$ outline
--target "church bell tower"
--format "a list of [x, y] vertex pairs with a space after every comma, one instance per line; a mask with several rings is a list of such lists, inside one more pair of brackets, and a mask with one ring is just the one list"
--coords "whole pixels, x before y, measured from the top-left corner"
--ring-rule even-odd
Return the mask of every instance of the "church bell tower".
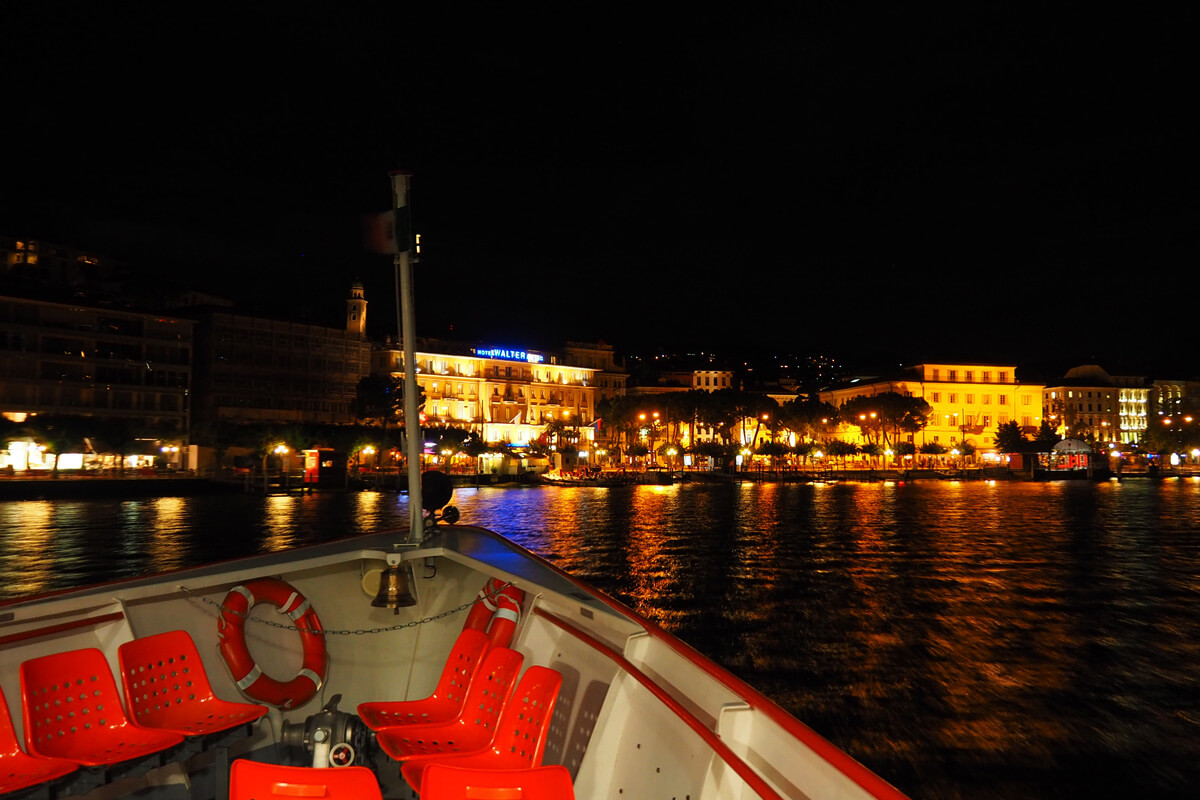
[[356, 334], [365, 338], [365, 328], [367, 305], [364, 295], [364, 289], [361, 281], [355, 281], [351, 288], [351, 296], [347, 300], [346, 328], [348, 332]]

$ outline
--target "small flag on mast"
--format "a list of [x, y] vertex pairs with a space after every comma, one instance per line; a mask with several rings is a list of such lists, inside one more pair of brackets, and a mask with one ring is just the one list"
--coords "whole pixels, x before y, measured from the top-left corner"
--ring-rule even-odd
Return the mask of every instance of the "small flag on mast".
[[365, 235], [367, 249], [374, 253], [393, 254], [410, 251], [413, 239], [409, 209], [405, 206], [386, 212], [369, 215], [365, 222]]

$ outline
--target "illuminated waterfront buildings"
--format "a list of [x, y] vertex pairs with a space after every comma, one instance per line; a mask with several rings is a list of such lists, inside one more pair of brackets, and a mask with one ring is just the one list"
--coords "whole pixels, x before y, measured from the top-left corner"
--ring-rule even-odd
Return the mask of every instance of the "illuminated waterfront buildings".
[[1113, 376], [1097, 365], [1085, 365], [1068, 370], [1060, 384], [1045, 387], [1043, 397], [1047, 419], [1059, 434], [1065, 437], [1086, 439], [1101, 443], [1131, 444], [1137, 442], [1147, 428], [1149, 390], [1143, 376]]
[[[416, 358], [416, 378], [425, 398], [422, 424], [460, 427], [476, 432], [484, 442], [526, 444], [539, 437], [549, 423], [558, 422], [576, 432], [581, 446], [594, 438], [597, 369], [562, 364], [556, 355], [500, 346], [470, 348], [459, 344], [428, 340], [420, 342]], [[386, 342], [372, 350], [372, 372], [403, 376], [403, 352], [393, 342]]]
[[[839, 408], [855, 397], [872, 396], [889, 392], [923, 399], [932, 409], [927, 425], [920, 432], [904, 434], [905, 440], [918, 446], [929, 443], [938, 444], [949, 450], [968, 443], [983, 453], [993, 449], [996, 426], [1015, 420], [1026, 435], [1035, 433], [1042, 422], [1041, 385], [1017, 381], [1015, 365], [955, 363], [927, 363], [911, 367], [895, 378], [870, 380], [818, 393], [821, 400]], [[867, 443], [866, 435], [854, 420], [842, 420], [838, 437], [856, 444]]]

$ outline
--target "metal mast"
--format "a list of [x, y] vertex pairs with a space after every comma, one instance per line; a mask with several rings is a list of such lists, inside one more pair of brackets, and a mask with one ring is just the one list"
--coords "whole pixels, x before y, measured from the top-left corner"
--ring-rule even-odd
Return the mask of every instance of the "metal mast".
[[391, 173], [396, 219], [397, 252], [394, 256], [396, 279], [398, 327], [401, 336], [404, 367], [404, 407], [410, 527], [408, 542], [417, 544], [425, 536], [421, 492], [420, 457], [423, 449], [417, 401], [418, 397], [415, 355], [415, 309], [410, 252], [413, 246], [411, 225], [401, 223], [409, 218], [408, 196], [411, 173], [396, 171]]

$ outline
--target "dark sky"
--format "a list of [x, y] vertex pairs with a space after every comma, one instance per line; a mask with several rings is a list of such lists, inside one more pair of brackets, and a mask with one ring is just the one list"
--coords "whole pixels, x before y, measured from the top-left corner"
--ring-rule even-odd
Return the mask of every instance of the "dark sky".
[[537, 347], [570, 338], [607, 340], [627, 349], [753, 346], [804, 353], [894, 353], [904, 361], [959, 353], [1018, 361], [1052, 353], [1111, 361], [1195, 352], [1197, 292], [1194, 89], [1190, 19], [1005, 15], [973, 10], [929, 18], [832, 4], [782, 13], [650, 19], [646, 13], [592, 5], [555, 16], [412, 17], [393, 4], [311, 12], [289, 5], [246, 4], [233, 16], [148, 17], [144, 9], [0, 12], [7, 41], [0, 73], [7, 144], [0, 144], [0, 230], [104, 249], [234, 296], [287, 300], [299, 313], [340, 315], [348, 282], [364, 279], [378, 333], [394, 329], [390, 260], [360, 252], [359, 218], [389, 203], [388, 171], [401, 166], [414, 172], [412, 201], [424, 255], [417, 274], [419, 332]]

